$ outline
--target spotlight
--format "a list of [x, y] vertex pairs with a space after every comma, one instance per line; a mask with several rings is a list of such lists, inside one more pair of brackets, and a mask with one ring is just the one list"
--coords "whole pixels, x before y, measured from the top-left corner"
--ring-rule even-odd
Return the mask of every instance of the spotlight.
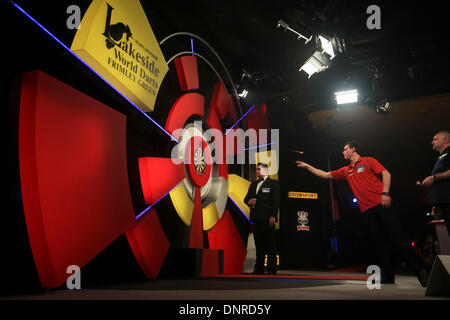
[[356, 90], [347, 90], [349, 91], [345, 91], [335, 92], [335, 97], [338, 105], [342, 104], [353, 103], [358, 101], [358, 91]]
[[241, 76], [241, 80], [242, 80], [246, 78], [250, 79], [252, 78], [252, 74], [246, 70], [244, 68]]
[[320, 42], [320, 47], [321, 45], [322, 50], [330, 56], [330, 60], [333, 59], [336, 54], [335, 55], [331, 41], [320, 35], [319, 34], [318, 38]]
[[353, 198], [352, 202], [355, 203], [357, 203], [357, 199], [355, 198]]
[[[346, 49], [344, 40], [337, 37], [328, 37], [324, 35], [316, 35], [315, 38], [315, 45], [317, 49], [314, 53], [312, 57], [310, 57], [300, 69], [300, 71], [303, 70], [308, 74], [308, 78], [312, 77], [312, 74], [320, 72], [326, 69], [331, 65], [330, 60], [334, 58], [337, 54], [346, 52]], [[308, 38], [296, 31], [289, 27], [287, 23], [280, 19], [277, 24], [277, 28], [283, 27], [286, 32], [288, 30], [296, 34], [298, 40], [304, 39], [306, 44], [312, 40], [313, 34]]]
[[241, 93], [238, 93], [238, 95], [240, 98], [244, 98], [245, 100], [246, 95], [247, 97], [248, 91], [244, 89]]
[[289, 25], [287, 23], [280, 19], [277, 24], [277, 28], [281, 27], [280, 26], [284, 28], [286, 31], [289, 27]]
[[323, 71], [328, 68], [331, 64], [330, 60], [322, 53], [319, 51], [315, 51], [314, 53], [305, 63], [299, 70], [300, 71], [304, 71], [308, 74], [308, 78], [310, 78], [314, 73], [318, 73]]
[[344, 40], [336, 37], [330, 37], [332, 38], [322, 35], [318, 35], [316, 38], [316, 47], [324, 53], [328, 54], [331, 60], [338, 54], [343, 53], [346, 51], [345, 44]]
[[376, 104], [376, 112], [379, 113], [386, 113], [391, 109], [391, 105], [390, 101], [386, 98], [382, 99]]

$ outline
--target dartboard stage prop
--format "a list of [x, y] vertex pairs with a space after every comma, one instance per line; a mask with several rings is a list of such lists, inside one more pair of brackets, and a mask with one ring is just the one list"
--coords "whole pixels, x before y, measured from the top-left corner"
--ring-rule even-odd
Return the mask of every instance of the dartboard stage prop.
[[[249, 208], [242, 202], [250, 182], [243, 178], [243, 164], [228, 161], [237, 157], [242, 150], [225, 144], [230, 127], [247, 129], [267, 121], [263, 104], [247, 116], [253, 120], [242, 119], [243, 113], [233, 82], [219, 54], [202, 37], [184, 32], [174, 33], [159, 41], [155, 37], [139, 1], [96, 1], [88, 8], [71, 46], [62, 44], [66, 50], [104, 81], [163, 134], [146, 137], [163, 152], [135, 155], [130, 152], [127, 137], [131, 131], [126, 115], [42, 71], [31, 71], [23, 74], [20, 94], [19, 129], [19, 153], [20, 181], [27, 232], [35, 266], [42, 287], [58, 287], [66, 283], [70, 266], [85, 267], [120, 238], [124, 238], [135, 261], [146, 278], [157, 278], [161, 271], [170, 270], [172, 274], [184, 274], [185, 269], [195, 270], [195, 275], [240, 274], [246, 260]], [[32, 21], [53, 37], [37, 20]], [[28, 16], [24, 9], [17, 7]]]

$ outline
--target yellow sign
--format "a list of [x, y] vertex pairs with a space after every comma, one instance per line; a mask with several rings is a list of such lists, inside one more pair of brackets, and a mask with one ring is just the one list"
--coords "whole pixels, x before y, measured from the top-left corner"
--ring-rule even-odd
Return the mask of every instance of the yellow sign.
[[294, 192], [290, 191], [292, 192], [288, 192], [288, 197], [291, 198], [295, 198], [312, 199], [318, 199], [318, 194], [316, 193], [298, 192]]
[[84, 15], [81, 25], [74, 38], [71, 48], [74, 52], [119, 91], [131, 101], [145, 112], [153, 111], [157, 94], [161, 84], [168, 70], [167, 64], [145, 14], [138, 0], [107, 0], [94, 0]]

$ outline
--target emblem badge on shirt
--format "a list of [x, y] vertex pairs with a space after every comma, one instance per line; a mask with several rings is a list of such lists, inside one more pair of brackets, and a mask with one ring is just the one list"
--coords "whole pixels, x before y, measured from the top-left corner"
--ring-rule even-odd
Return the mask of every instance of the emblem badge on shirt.
[[448, 155], [448, 153], [444, 153], [446, 154], [442, 154], [441, 157], [440, 155], [438, 159], [441, 160]]
[[268, 187], [269, 188], [266, 187], [264, 188], [263, 188], [260, 190], [264, 193], [270, 193], [270, 189], [272, 188]]
[[354, 168], [348, 170], [348, 172], [349, 176], [353, 175], [354, 171], [353, 169]]
[[358, 173], [360, 173], [364, 171], [364, 169], [365, 165], [363, 164], [359, 166], [356, 168], [356, 169]]

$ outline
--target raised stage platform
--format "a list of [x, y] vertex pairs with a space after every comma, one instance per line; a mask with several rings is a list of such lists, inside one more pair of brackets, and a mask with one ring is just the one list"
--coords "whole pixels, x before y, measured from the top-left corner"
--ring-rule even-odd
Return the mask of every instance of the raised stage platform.
[[425, 288], [421, 287], [415, 276], [403, 275], [396, 275], [396, 284], [382, 284], [380, 289], [369, 290], [366, 284], [368, 274], [359, 272], [342, 272], [342, 270], [326, 271], [317, 271], [281, 270], [276, 276], [262, 275], [222, 275], [205, 277], [198, 279], [187, 278], [183, 279], [159, 279], [140, 282], [83, 288], [79, 290], [56, 289], [37, 294], [1, 297], [0, 299], [39, 300], [389, 300], [425, 300], [450, 299], [443, 297], [425, 297]]

